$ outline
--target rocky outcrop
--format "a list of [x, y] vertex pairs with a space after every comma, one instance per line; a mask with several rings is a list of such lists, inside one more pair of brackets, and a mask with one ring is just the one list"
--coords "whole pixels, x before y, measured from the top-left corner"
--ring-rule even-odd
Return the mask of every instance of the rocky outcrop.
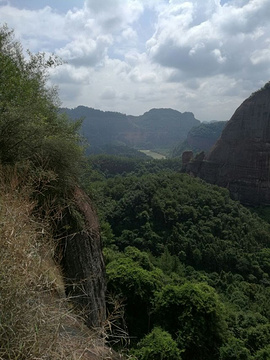
[[59, 240], [61, 244], [61, 263], [65, 279], [66, 288], [66, 292], [71, 298], [75, 304], [77, 304], [82, 312], [88, 326], [93, 327], [100, 327], [105, 318], [106, 309], [105, 304], [105, 292], [106, 288], [105, 279], [105, 268], [102, 251], [98, 220], [96, 215], [92, 207], [89, 197], [80, 189], [76, 188], [74, 194], [74, 203], [71, 209], [67, 209], [64, 213], [59, 226], [61, 230], [61, 236]]
[[233, 198], [238, 200], [243, 203], [249, 205], [270, 204], [270, 83], [267, 83], [262, 89], [253, 94], [241, 104], [225, 127], [220, 138], [205, 159], [198, 161], [191, 161], [186, 167], [186, 171], [200, 177], [206, 181], [229, 189]]

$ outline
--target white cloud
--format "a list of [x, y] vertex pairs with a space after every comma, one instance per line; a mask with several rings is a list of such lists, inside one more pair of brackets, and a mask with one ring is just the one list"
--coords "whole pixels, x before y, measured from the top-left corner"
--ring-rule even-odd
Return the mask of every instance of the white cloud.
[[106, 100], [112, 100], [116, 98], [116, 90], [111, 87], [106, 87], [105, 89], [100, 96], [101, 99]]
[[57, 51], [57, 55], [58, 55], [69, 63], [70, 63], [76, 66], [92, 66], [96, 65], [101, 62], [106, 54], [108, 46], [110, 45], [112, 41], [111, 37], [102, 35], [94, 39], [83, 37], [77, 39], [70, 42], [64, 47]]
[[270, 49], [268, 48], [269, 49], [265, 49], [255, 50], [251, 55], [251, 60], [252, 64], [257, 65], [263, 64], [269, 67], [270, 61]]
[[54, 42], [68, 41], [68, 38], [65, 32], [63, 31], [64, 21], [63, 17], [56, 13], [54, 13], [50, 7], [46, 7], [37, 11], [25, 10], [20, 10], [8, 5], [1, 7], [0, 15], [0, 23], [7, 23], [10, 28], [14, 28], [16, 31], [16, 36], [22, 40], [24, 46], [30, 45], [31, 51], [36, 51], [48, 49], [51, 49], [52, 38]]
[[[268, 50], [264, 48], [266, 39], [270, 36], [270, 25], [268, 20], [270, 16], [270, 7], [269, 0], [256, 0], [250, 1], [241, 8], [232, 3], [228, 5], [220, 6], [219, 2], [210, 0], [206, 2], [194, 1], [171, 1], [164, 11], [160, 13], [155, 34], [147, 43], [149, 54], [154, 61], [164, 66], [170, 67], [178, 70], [177, 75], [178, 82], [188, 78], [203, 78], [223, 73], [229, 76], [247, 76], [252, 71], [252, 67], [258, 60], [256, 56], [257, 46], [262, 47], [259, 51], [265, 54]], [[253, 61], [249, 60], [253, 53]]]
[[67, 11], [57, 11], [58, 1], [54, 5], [37, 8], [30, 10], [20, 9], [0, 0], [0, 23], [7, 22], [22, 42], [24, 47], [34, 52], [40, 51], [53, 52], [59, 55], [69, 63], [51, 71], [51, 82], [58, 84], [63, 105], [73, 107], [80, 104], [107, 110], [112, 110], [139, 115], [153, 107], [171, 107], [182, 111], [193, 111], [199, 120], [222, 119], [229, 118], [245, 97], [268, 81], [270, 77], [270, 21], [270, 0], [229, 0], [223, 5], [217, 0], [85, 0], [83, 5], [77, 8], [72, 7]]

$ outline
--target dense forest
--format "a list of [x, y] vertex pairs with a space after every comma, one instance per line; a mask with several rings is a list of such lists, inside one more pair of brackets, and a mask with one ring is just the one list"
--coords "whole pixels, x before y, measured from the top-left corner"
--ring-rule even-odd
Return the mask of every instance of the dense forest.
[[180, 173], [180, 159], [162, 160], [145, 160], [103, 155], [90, 157], [88, 161], [88, 168], [82, 181], [94, 200], [100, 216], [107, 271], [109, 301], [108, 308], [113, 312], [112, 297], [114, 304], [122, 304], [124, 313], [116, 319], [111, 341], [121, 338], [129, 343], [129, 355], [137, 359], [218, 359], [222, 360], [247, 359], [268, 359], [270, 355], [270, 308], [269, 304], [270, 286], [270, 225], [254, 212], [231, 200], [228, 191]]

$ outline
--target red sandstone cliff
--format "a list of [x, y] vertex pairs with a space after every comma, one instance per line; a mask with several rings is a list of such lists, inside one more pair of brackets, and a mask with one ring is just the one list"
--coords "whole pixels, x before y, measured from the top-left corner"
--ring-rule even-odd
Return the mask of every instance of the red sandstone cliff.
[[220, 138], [216, 143], [208, 155], [204, 160], [194, 160], [189, 163], [187, 167], [187, 171], [209, 182], [229, 189], [233, 198], [238, 200], [245, 204], [255, 205], [264, 204], [270, 204], [270, 83], [267, 83], [262, 89], [253, 94], [241, 104], [225, 127]]

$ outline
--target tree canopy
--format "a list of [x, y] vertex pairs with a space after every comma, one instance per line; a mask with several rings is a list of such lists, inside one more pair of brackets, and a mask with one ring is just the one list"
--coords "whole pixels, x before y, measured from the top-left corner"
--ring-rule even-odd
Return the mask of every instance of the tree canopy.
[[[131, 339], [132, 352], [141, 360], [156, 358], [167, 359], [234, 360], [238, 359], [249, 360], [266, 359], [269, 353], [269, 326], [270, 312], [269, 299], [270, 293], [269, 264], [270, 228], [268, 223], [261, 219], [258, 215], [231, 199], [227, 190], [206, 183], [201, 180], [180, 173], [176, 165], [180, 160], [165, 163], [164, 161], [119, 159], [107, 157], [92, 157], [89, 164], [88, 175], [84, 180], [88, 190], [94, 197], [101, 221], [102, 236], [105, 247], [104, 253], [107, 266], [108, 290], [122, 300], [125, 307], [124, 317]], [[169, 345], [173, 351], [167, 351]]]

